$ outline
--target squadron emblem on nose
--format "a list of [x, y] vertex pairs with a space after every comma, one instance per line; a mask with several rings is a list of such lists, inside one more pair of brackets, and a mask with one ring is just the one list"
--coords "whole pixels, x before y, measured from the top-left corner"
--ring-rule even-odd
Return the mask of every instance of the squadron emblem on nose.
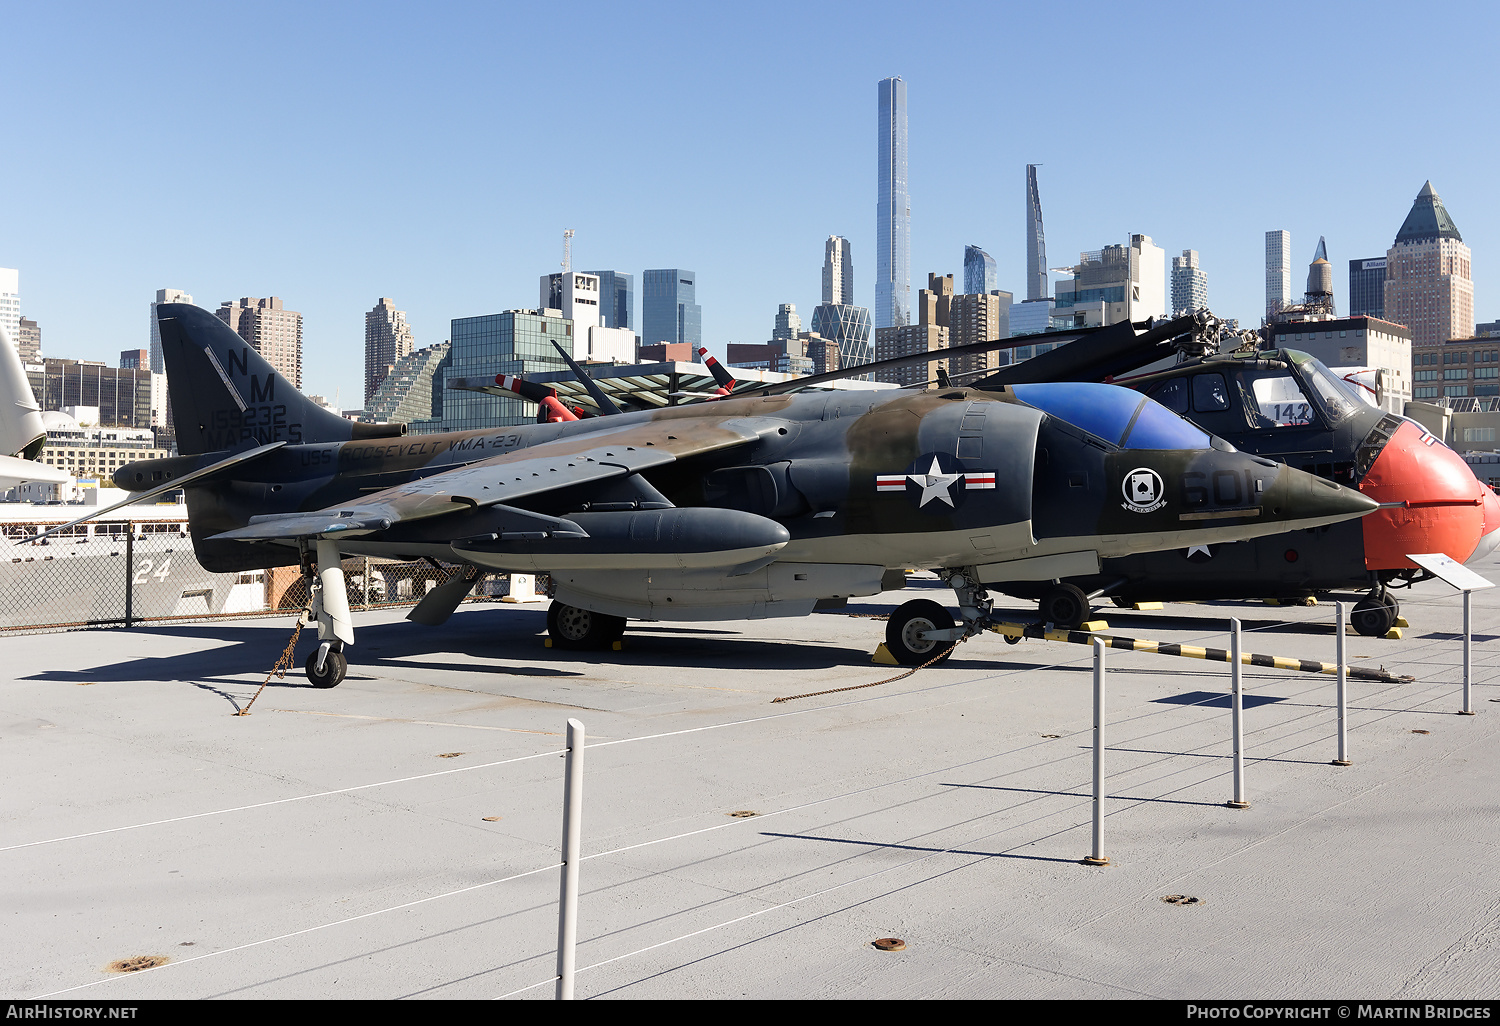
[[993, 490], [996, 486], [996, 475], [994, 471], [965, 471], [957, 459], [949, 453], [937, 452], [922, 455], [910, 465], [904, 474], [878, 475], [876, 479], [876, 492], [905, 492], [917, 508], [932, 511], [955, 509], [962, 504], [968, 492], [974, 490]]
[[1127, 473], [1122, 482], [1123, 508], [1138, 513], [1146, 513], [1154, 511], [1165, 505], [1164, 490], [1162, 479], [1155, 471], [1148, 468], [1138, 468]]

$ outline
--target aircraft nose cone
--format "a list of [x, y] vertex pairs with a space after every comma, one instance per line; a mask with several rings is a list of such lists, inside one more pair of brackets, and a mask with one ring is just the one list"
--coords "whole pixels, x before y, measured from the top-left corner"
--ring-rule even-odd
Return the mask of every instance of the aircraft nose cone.
[[1465, 562], [1474, 563], [1490, 555], [1500, 544], [1500, 499], [1491, 488], [1485, 486], [1483, 500], [1483, 522], [1481, 538], [1473, 553]]
[[1416, 423], [1403, 423], [1383, 447], [1359, 484], [1361, 491], [1382, 502], [1405, 502], [1405, 507], [1384, 509], [1364, 521], [1365, 563], [1370, 570], [1412, 568], [1416, 565], [1405, 557], [1412, 553], [1443, 553], [1461, 563], [1477, 557], [1485, 535], [1500, 527], [1500, 508], [1492, 515], [1485, 501], [1485, 493], [1493, 494], [1477, 480], [1469, 466], [1452, 450], [1432, 440]]
[[1330, 524], [1369, 514], [1380, 507], [1376, 500], [1355, 490], [1285, 465], [1262, 502], [1263, 516], [1289, 524], [1289, 529], [1302, 529]]

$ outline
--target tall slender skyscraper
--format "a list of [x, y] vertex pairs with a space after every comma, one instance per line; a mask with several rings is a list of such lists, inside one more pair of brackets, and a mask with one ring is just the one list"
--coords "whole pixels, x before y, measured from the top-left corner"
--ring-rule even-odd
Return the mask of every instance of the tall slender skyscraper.
[[899, 76], [879, 81], [877, 247], [877, 266], [875, 328], [907, 325], [910, 321], [910, 203], [908, 189], [908, 140], [906, 84]]
[[1027, 164], [1027, 209], [1028, 223], [1027, 246], [1027, 301], [1048, 299], [1049, 294], [1045, 240], [1035, 165]]
[[1290, 232], [1283, 230], [1266, 231], [1265, 240], [1265, 255], [1266, 316], [1271, 317], [1291, 304], [1291, 269]]
[[989, 295], [998, 289], [996, 264], [993, 258], [979, 247], [971, 245], [965, 247], [964, 256], [964, 293], [970, 295]]
[[822, 279], [822, 304], [853, 304], [854, 282], [850, 242], [846, 238], [830, 235], [825, 244], [825, 260]]

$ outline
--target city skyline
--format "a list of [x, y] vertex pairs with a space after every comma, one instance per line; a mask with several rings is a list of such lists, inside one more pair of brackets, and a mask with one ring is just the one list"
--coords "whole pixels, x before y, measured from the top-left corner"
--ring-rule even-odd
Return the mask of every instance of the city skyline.
[[[1320, 234], [1335, 268], [1386, 253], [1417, 191], [1430, 178], [1472, 246], [1476, 321], [1500, 318], [1500, 212], [1488, 203], [1488, 148], [1472, 111], [1393, 94], [1380, 112], [1350, 104], [1336, 137], [1376, 137], [1398, 119], [1422, 124], [1435, 144], [1383, 151], [1378, 162], [1305, 164], [1264, 159], [1244, 139], [1276, 129], [1301, 100], [1293, 69], [1317, 62], [1334, 94], [1368, 71], [1363, 55], [1400, 49], [1396, 20], [1272, 4], [1253, 13], [1211, 10], [1187, 23], [1167, 10], [1125, 13], [1090, 6], [1102, 32], [1069, 57], [1023, 52], [1000, 69], [952, 60], [951, 46], [936, 39], [892, 37], [875, 26], [910, 12], [881, 4], [853, 24], [843, 10], [771, 5], [756, 16], [665, 17], [652, 37], [639, 24], [652, 13], [599, 10], [579, 22], [577, 44], [601, 56], [575, 72], [583, 92], [629, 80], [641, 99], [687, 73], [705, 82], [670, 113], [647, 103], [631, 120], [623, 160], [560, 166], [502, 159], [510, 143], [480, 139], [471, 154], [455, 160], [450, 140], [473, 137], [502, 96], [507, 110], [542, 109], [554, 91], [542, 54], [519, 54], [501, 66], [479, 58], [499, 38], [552, 32], [542, 12], [456, 5], [467, 30], [455, 38], [439, 19], [376, 2], [356, 22], [330, 10], [264, 5], [265, 18], [298, 16], [299, 31], [269, 42], [263, 65], [230, 70], [214, 59], [211, 41], [234, 26], [240, 10], [183, 8], [174, 25], [182, 44], [176, 71], [129, 59], [152, 45], [152, 22], [100, 3], [71, 18], [43, 7], [14, 7], [9, 22], [28, 42], [0, 70], [14, 104], [8, 129], [32, 157], [0, 167], [0, 188], [14, 198], [0, 242], [0, 266], [20, 269], [22, 314], [42, 325], [48, 354], [112, 362], [121, 350], [148, 344], [139, 312], [164, 285], [190, 292], [208, 309], [239, 295], [283, 295], [304, 314], [306, 391], [354, 398], [362, 392], [362, 316], [373, 296], [397, 295], [422, 343], [446, 339], [451, 319], [532, 306], [536, 273], [557, 263], [557, 234], [575, 226], [574, 267], [695, 267], [708, 347], [760, 341], [779, 302], [812, 311], [820, 295], [807, 258], [832, 233], [849, 239], [856, 254], [857, 300], [872, 301], [875, 275], [873, 85], [896, 74], [908, 84], [913, 278], [960, 270], [964, 246], [978, 241], [996, 261], [998, 288], [1026, 294], [1025, 164], [1040, 164], [1048, 240], [1062, 257], [1141, 232], [1170, 254], [1191, 246], [1213, 272], [1213, 312], [1253, 324], [1263, 311], [1264, 232], [1288, 229], [1299, 269]], [[1086, 140], [1016, 116], [1030, 102], [1066, 107], [1089, 96], [1075, 69], [1118, 60], [1119, 47], [1168, 39], [1186, 52], [1233, 52], [1267, 62], [1263, 81], [1214, 78], [1185, 102], [1222, 158], [1186, 177], [1172, 170], [1179, 148], [1166, 141], [1131, 155], [1126, 125], [1107, 124]], [[204, 143], [225, 114], [274, 125], [294, 163], [263, 165]], [[1482, 92], [1483, 40], [1498, 18], [1477, 4], [1456, 13], [1466, 26], [1446, 61], [1458, 91]], [[810, 95], [796, 79], [797, 60], [774, 44], [788, 32], [841, 39]], [[828, 110], [841, 111], [837, 172], [818, 160], [765, 160], [788, 140], [823, 138]], [[973, 29], [1044, 37], [1060, 27], [1059, 15], [973, 10]], [[666, 126], [692, 124], [696, 141], [669, 165], [643, 158]], [[408, 50], [400, 67], [375, 73], [357, 54], [394, 33]], [[1008, 127], [971, 140], [966, 104], [977, 94]], [[397, 143], [372, 161], [364, 137], [373, 123]], [[225, 233], [223, 220], [254, 210], [257, 233]], [[670, 69], [641, 58], [688, 54]], [[1473, 145], [1440, 148], [1437, 140], [1474, 136]], [[510, 197], [545, 194], [547, 202], [517, 205]], [[506, 113], [501, 136], [526, 119]], [[1294, 17], [1306, 32], [1283, 31]]]

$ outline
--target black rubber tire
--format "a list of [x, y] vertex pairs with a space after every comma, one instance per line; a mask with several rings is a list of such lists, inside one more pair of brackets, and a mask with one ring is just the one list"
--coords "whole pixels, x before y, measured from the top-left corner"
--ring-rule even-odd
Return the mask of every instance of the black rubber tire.
[[1087, 596], [1082, 590], [1071, 584], [1062, 583], [1052, 587], [1039, 602], [1039, 613], [1043, 621], [1076, 630], [1088, 618], [1090, 607]]
[[583, 650], [607, 648], [622, 637], [626, 626], [626, 618], [595, 612], [555, 601], [549, 606], [547, 619], [549, 634], [552, 638], [554, 647], [575, 650]]
[[886, 631], [886, 648], [901, 665], [911, 666], [925, 664], [944, 648], [951, 648], [952, 642], [944, 641], [931, 642], [915, 637], [921, 631], [950, 629], [956, 625], [950, 613], [932, 600], [920, 599], [906, 602], [895, 610], [888, 621]]
[[1394, 624], [1396, 613], [1394, 607], [1381, 604], [1367, 597], [1355, 605], [1350, 616], [1350, 622], [1358, 634], [1368, 637], [1383, 637]]
[[309, 681], [315, 688], [326, 689], [335, 687], [345, 679], [348, 667], [347, 656], [339, 649], [330, 649], [324, 662], [323, 672], [319, 674], [316, 670], [318, 649], [316, 647], [306, 660], [305, 671]]

